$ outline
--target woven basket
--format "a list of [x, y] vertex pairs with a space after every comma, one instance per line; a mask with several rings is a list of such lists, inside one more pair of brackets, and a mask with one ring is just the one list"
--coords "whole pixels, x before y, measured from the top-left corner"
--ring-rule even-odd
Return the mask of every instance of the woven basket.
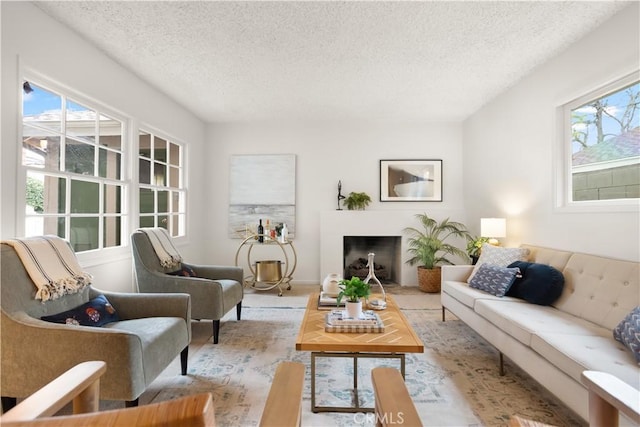
[[424, 292], [429, 293], [436, 293], [440, 292], [441, 288], [441, 267], [436, 267], [433, 269], [427, 269], [422, 267], [418, 267], [418, 281], [419, 289]]

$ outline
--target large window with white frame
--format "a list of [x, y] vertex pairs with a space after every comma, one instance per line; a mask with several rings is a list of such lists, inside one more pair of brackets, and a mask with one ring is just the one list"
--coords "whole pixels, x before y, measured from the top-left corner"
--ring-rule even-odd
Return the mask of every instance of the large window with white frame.
[[155, 132], [144, 130], [140, 130], [139, 137], [138, 174], [139, 180], [139, 227], [164, 227], [172, 237], [185, 236], [185, 226], [186, 192], [184, 184], [184, 146]]
[[640, 198], [640, 82], [637, 72], [585, 95], [565, 105], [563, 117], [564, 139], [564, 164], [562, 168], [564, 188], [562, 205], [567, 206], [599, 207], [604, 206], [638, 205]]
[[69, 241], [76, 252], [121, 246], [125, 240], [127, 231], [125, 203], [128, 186], [123, 173], [126, 121], [115, 113], [85, 100], [79, 100], [43, 83], [24, 80], [22, 88], [22, 165], [25, 171], [25, 236], [48, 234], [57, 235]]

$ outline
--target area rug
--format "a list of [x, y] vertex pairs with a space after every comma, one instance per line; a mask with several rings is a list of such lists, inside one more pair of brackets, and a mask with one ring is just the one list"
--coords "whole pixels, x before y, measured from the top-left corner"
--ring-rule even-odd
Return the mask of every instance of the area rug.
[[[498, 353], [460, 320], [440, 321], [440, 310], [402, 310], [425, 345], [424, 354], [406, 354], [406, 384], [425, 426], [505, 426], [512, 414], [559, 426], [575, 426], [584, 425], [579, 418], [516, 366], [506, 361], [506, 376], [498, 375]], [[151, 401], [157, 402], [199, 392], [211, 392], [214, 396], [217, 426], [255, 426], [259, 422], [272, 377], [279, 362], [286, 360], [303, 362], [307, 367], [303, 404], [303, 426], [364, 426], [375, 425], [373, 417], [364, 414], [312, 413], [310, 409], [310, 353], [295, 351], [295, 339], [305, 310], [298, 308], [244, 308], [242, 321], [224, 321], [219, 344], [204, 343], [190, 358], [188, 375], [165, 378], [161, 388]], [[349, 405], [351, 401], [352, 363], [350, 359], [335, 359], [319, 358], [317, 362], [318, 405]], [[360, 406], [373, 406], [373, 395], [370, 379], [371, 367], [383, 365], [395, 366], [398, 362], [391, 359], [360, 359], [358, 363]]]

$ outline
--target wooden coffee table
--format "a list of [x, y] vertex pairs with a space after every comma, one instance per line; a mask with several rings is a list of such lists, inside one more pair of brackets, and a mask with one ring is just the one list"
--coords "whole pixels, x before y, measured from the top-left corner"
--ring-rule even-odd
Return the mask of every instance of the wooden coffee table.
[[[378, 312], [386, 328], [383, 333], [333, 333], [325, 332], [325, 317], [328, 310], [317, 310], [318, 292], [310, 295], [305, 313], [296, 342], [296, 351], [311, 351], [311, 406], [312, 412], [373, 412], [374, 408], [363, 408], [359, 406], [357, 390], [358, 379], [357, 362], [358, 358], [392, 358], [400, 360], [401, 374], [405, 376], [405, 353], [424, 353], [424, 347], [422, 342], [415, 333], [407, 320], [398, 307], [392, 296], [387, 294], [387, 308]], [[353, 370], [354, 405], [349, 407], [317, 406], [315, 402], [316, 394], [316, 383], [315, 361], [316, 357], [345, 357], [352, 358], [354, 363]]]

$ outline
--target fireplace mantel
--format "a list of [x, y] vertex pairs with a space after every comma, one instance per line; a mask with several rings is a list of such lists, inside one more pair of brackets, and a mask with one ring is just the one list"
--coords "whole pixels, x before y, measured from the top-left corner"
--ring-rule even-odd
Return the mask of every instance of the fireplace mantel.
[[[321, 283], [323, 278], [332, 273], [339, 273], [343, 271], [343, 236], [402, 236], [402, 254], [405, 258], [406, 237], [403, 232], [403, 228], [414, 225], [415, 220], [414, 216], [419, 211], [358, 211], [321, 211], [320, 225]], [[416, 268], [403, 263], [399, 273], [399, 283], [405, 286], [417, 286], [417, 279]]]

